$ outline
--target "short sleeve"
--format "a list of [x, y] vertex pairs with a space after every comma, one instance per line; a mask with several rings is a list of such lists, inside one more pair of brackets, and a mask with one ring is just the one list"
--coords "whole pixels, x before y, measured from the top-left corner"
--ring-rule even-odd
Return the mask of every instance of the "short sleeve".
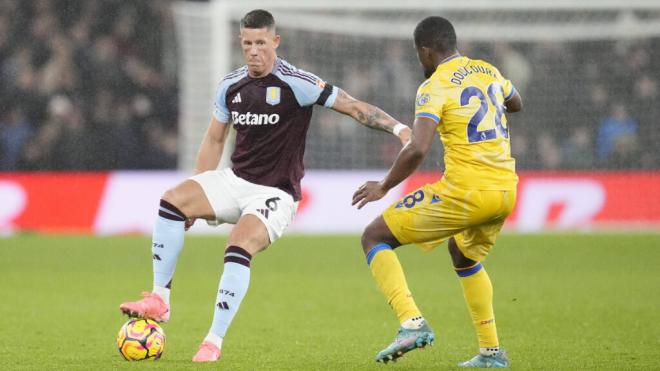
[[216, 94], [214, 102], [214, 109], [213, 114], [216, 120], [222, 123], [228, 123], [230, 117], [229, 110], [226, 104], [226, 96], [227, 88], [223, 89], [222, 82], [216, 90]]
[[293, 91], [297, 101], [301, 107], [310, 106], [316, 104], [331, 108], [334, 103], [338, 94], [338, 88], [326, 82], [317, 76], [313, 74], [297, 68], [282, 60], [276, 68], [275, 75], [288, 84]]
[[438, 123], [441, 121], [443, 107], [445, 103], [445, 99], [443, 94], [441, 94], [440, 88], [432, 80], [428, 80], [421, 84], [418, 90], [415, 102], [415, 117], [426, 117], [431, 119]]
[[247, 67], [243, 67], [230, 73], [223, 78], [218, 85], [214, 100], [214, 104], [213, 115], [218, 122], [222, 123], [229, 123], [230, 119], [230, 113], [226, 101], [227, 92], [231, 86], [247, 76]]
[[516, 89], [514, 85], [513, 85], [511, 81], [502, 76], [502, 75], [498, 70], [498, 81], [502, 87], [503, 89], [504, 100], [507, 101], [511, 99], [514, 95], [516, 91]]

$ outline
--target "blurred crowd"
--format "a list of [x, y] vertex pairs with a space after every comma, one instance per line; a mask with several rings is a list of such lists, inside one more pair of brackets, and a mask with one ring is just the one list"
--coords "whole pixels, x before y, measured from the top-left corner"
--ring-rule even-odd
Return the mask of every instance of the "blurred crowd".
[[84, 170], [172, 168], [176, 166], [177, 144], [177, 94], [175, 38], [169, 1], [129, 0], [0, 0], [0, 138], [0, 170]]
[[[178, 107], [176, 38], [170, 0], [0, 0], [0, 170], [86, 170], [175, 168], [177, 163], [177, 131]], [[470, 58], [491, 60], [514, 83], [523, 96], [524, 111], [509, 117], [513, 151], [519, 169], [660, 169], [660, 103], [660, 39], [513, 43], [495, 42], [461, 42], [459, 34], [459, 50]], [[308, 32], [281, 28], [283, 39], [278, 53], [292, 63], [317, 74], [360, 99], [377, 105], [405, 123], [412, 124], [415, 92], [423, 77], [410, 41]], [[384, 134], [378, 135], [329, 110], [317, 109], [311, 126], [306, 154], [307, 168], [388, 168], [398, 151], [397, 141]], [[437, 143], [425, 164], [426, 169], [442, 168], [442, 149]], [[233, 65], [243, 64], [240, 51], [234, 50]]]
[[597, 41], [565, 43], [546, 43], [496, 46], [492, 52], [493, 59], [522, 92], [525, 98], [525, 111], [518, 117], [512, 115], [512, 150], [520, 168], [541, 169], [660, 169], [660, 133], [657, 129], [660, 122], [660, 106], [656, 103], [660, 96], [660, 38], [629, 41]]
[[[508, 116], [512, 135], [512, 150], [518, 169], [547, 170], [593, 170], [660, 169], [660, 103], [660, 39], [522, 43], [507, 43], [461, 42], [459, 34], [459, 49], [461, 53], [475, 59], [485, 59], [496, 65], [505, 76], [511, 80], [523, 96], [524, 111]], [[353, 67], [336, 70], [323, 67], [333, 56], [325, 55], [307, 65], [313, 71], [322, 71], [353, 95], [378, 105], [403, 122], [412, 123], [415, 89], [423, 77], [410, 42], [395, 40], [369, 40], [358, 42], [339, 37], [329, 37], [321, 42], [347, 50], [359, 50], [360, 57], [345, 64]], [[335, 168], [356, 164], [362, 168], [388, 168], [398, 151], [392, 140], [379, 139], [350, 123], [335, 125], [337, 119], [330, 114], [318, 112], [320, 127], [311, 127], [318, 136], [310, 135], [311, 145], [326, 149], [317, 154], [308, 153], [308, 165]], [[436, 144], [424, 165], [426, 169], [442, 168], [442, 147]], [[289, 46], [287, 51], [294, 60], [317, 54], [296, 46]], [[353, 155], [366, 147], [374, 155], [366, 158]], [[338, 155], [332, 154], [334, 145], [344, 146]], [[333, 155], [337, 160], [329, 164], [327, 159]], [[295, 40], [296, 34], [287, 35]], [[338, 137], [336, 142], [328, 137]]]

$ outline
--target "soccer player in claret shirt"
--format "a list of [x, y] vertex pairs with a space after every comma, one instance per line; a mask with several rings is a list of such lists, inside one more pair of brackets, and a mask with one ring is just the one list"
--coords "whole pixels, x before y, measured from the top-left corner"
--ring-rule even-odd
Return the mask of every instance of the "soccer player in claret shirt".
[[[303, 159], [305, 140], [314, 105], [321, 105], [350, 116], [365, 126], [393, 133], [406, 143], [412, 131], [378, 108], [353, 98], [345, 92], [312, 74], [299, 69], [277, 56], [276, 50], [280, 42], [272, 15], [264, 10], [255, 10], [246, 14], [240, 23], [240, 41], [246, 65], [226, 75], [218, 86], [213, 116], [199, 150], [194, 176], [166, 191], [162, 197], [153, 233], [153, 290], [138, 301], [120, 304], [121, 311], [131, 316], [138, 316], [164, 322], [170, 318], [169, 301], [171, 284], [177, 260], [183, 247], [184, 231], [190, 227], [196, 218], [235, 224], [228, 238], [212, 324], [193, 361], [198, 362], [216, 361], [220, 356], [222, 341], [248, 289], [252, 257], [280, 238], [294, 217], [301, 195], [300, 181], [304, 174]], [[233, 165], [232, 169], [217, 170], [228, 129], [232, 123], [237, 132], [235, 149], [231, 158]]]
[[431, 145], [436, 130], [445, 148], [445, 170], [443, 178], [436, 183], [423, 186], [392, 205], [366, 228], [362, 237], [362, 245], [373, 276], [397, 315], [401, 325], [394, 342], [377, 354], [376, 361], [386, 362], [396, 359], [409, 351], [433, 342], [434, 334], [416, 305], [408, 287], [402, 268], [393, 249], [401, 245], [415, 243], [424, 250], [430, 250], [447, 240], [450, 255], [463, 289], [465, 299], [476, 330], [480, 348], [479, 355], [459, 365], [465, 367], [508, 367], [508, 360], [498, 341], [493, 311], [491, 282], [481, 262], [493, 247], [497, 235], [515, 203], [517, 179], [514, 160], [510, 154], [509, 134], [504, 112], [516, 112], [522, 108], [521, 98], [509, 80], [505, 79], [495, 67], [484, 61], [471, 59], [458, 53], [454, 28], [448, 20], [440, 17], [428, 17], [418, 24], [414, 32], [414, 41], [418, 57], [427, 79], [419, 87], [416, 99], [416, 112], [411, 141], [402, 149], [384, 180], [367, 182], [354, 193], [353, 202], [360, 208], [369, 202], [380, 199], [392, 188], [408, 177], [424, 159]]

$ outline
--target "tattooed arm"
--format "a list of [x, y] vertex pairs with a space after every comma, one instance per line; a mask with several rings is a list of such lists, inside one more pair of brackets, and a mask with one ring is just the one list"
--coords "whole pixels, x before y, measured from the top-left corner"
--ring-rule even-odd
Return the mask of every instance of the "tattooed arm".
[[410, 140], [411, 130], [408, 126], [400, 123], [378, 107], [372, 105], [354, 98], [340, 88], [338, 95], [332, 107], [333, 110], [350, 116], [363, 125], [371, 128], [392, 133], [398, 137], [404, 145]]

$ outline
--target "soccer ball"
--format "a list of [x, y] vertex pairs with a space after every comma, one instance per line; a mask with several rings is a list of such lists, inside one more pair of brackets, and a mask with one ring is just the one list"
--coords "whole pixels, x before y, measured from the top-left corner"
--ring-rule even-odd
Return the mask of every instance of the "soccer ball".
[[119, 331], [117, 338], [117, 346], [120, 353], [127, 361], [156, 360], [162, 356], [165, 344], [165, 335], [163, 330], [155, 321], [148, 319], [131, 319], [123, 325]]

